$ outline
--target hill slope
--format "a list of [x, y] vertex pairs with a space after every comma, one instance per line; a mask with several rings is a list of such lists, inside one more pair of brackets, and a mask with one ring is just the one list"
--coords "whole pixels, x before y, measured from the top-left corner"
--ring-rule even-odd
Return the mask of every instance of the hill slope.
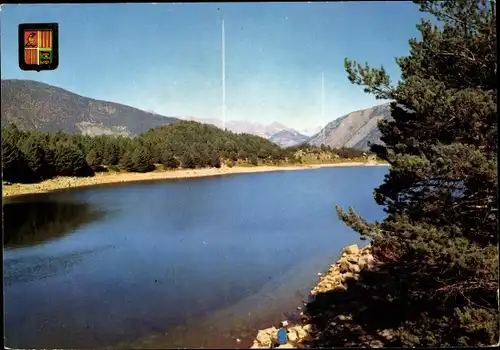
[[171, 152], [176, 156], [180, 157], [186, 154], [190, 154], [194, 157], [201, 157], [208, 156], [212, 153], [220, 154], [224, 158], [229, 158], [233, 160], [244, 160], [253, 156], [263, 159], [275, 156], [284, 156], [285, 152], [276, 145], [264, 138], [254, 135], [243, 133], [234, 133], [230, 131], [225, 131], [212, 125], [191, 121], [182, 121], [182, 122], [164, 126], [150, 130], [140, 137], [147, 145], [155, 157], [160, 158], [165, 151]]
[[179, 119], [153, 114], [131, 107], [116, 103], [98, 100], [78, 95], [61, 88], [30, 80], [1, 80], [1, 121], [3, 125], [14, 123], [23, 129], [51, 132], [60, 130], [65, 132], [87, 134], [91, 135], [110, 134], [132, 136], [145, 132], [152, 128], [180, 121]]
[[336, 148], [340, 148], [344, 147], [368, 150], [368, 142], [374, 143], [380, 141], [380, 133], [377, 126], [377, 121], [383, 118], [389, 120], [391, 117], [389, 104], [386, 104], [350, 113], [335, 120], [327, 124], [319, 133], [315, 135], [309, 140], [309, 144], [319, 146], [323, 143], [328, 146]]

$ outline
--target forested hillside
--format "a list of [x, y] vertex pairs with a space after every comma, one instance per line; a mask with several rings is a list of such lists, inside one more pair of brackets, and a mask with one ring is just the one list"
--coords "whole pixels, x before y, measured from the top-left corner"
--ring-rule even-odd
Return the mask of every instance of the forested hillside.
[[240, 164], [255, 166], [263, 164], [295, 164], [303, 162], [332, 162], [342, 158], [360, 158], [364, 155], [359, 151], [347, 149], [316, 148], [311, 146], [297, 147], [290, 149], [283, 149], [262, 137], [246, 134], [238, 134], [220, 129], [212, 125], [185, 121], [152, 129], [134, 138], [107, 135], [91, 136], [59, 132], [53, 133], [45, 133], [38, 131], [21, 131], [13, 123], [2, 129], [3, 180], [11, 182], [37, 182], [57, 176], [93, 176], [96, 171], [111, 171], [148, 172], [157, 169], [160, 164], [162, 169], [219, 167], [223, 164], [229, 166]]

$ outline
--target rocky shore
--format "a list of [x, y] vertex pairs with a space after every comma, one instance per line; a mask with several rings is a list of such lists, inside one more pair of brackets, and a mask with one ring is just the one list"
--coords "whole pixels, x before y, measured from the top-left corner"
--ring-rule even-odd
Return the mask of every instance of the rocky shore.
[[[317, 285], [310, 291], [313, 298], [316, 294], [337, 290], [347, 291], [347, 285], [346, 281], [350, 279], [357, 279], [361, 270], [372, 268], [375, 264], [370, 245], [360, 248], [356, 245], [351, 245], [344, 248], [342, 256], [335, 264], [331, 265], [328, 271], [324, 273], [319, 273], [320, 279]], [[279, 348], [301, 348], [305, 347], [304, 342], [308, 340], [313, 330], [313, 325], [309, 324], [299, 324], [287, 327], [288, 331], [288, 343], [279, 346]], [[259, 330], [251, 348], [270, 348], [276, 337], [278, 329], [275, 327]], [[351, 315], [338, 315], [338, 319], [347, 319]], [[378, 347], [379, 344], [372, 344], [372, 347]]]

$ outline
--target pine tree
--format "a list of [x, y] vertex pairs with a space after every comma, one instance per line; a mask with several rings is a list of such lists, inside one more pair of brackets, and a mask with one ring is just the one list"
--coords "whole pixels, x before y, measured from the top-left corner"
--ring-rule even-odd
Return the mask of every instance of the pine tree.
[[187, 152], [182, 157], [181, 163], [182, 167], [188, 169], [192, 169], [196, 168], [196, 163], [194, 158], [192, 154]]
[[95, 169], [96, 168], [103, 164], [101, 153], [100, 155], [99, 151], [95, 148], [91, 148], [86, 157], [86, 162], [87, 160], [88, 165]]
[[83, 152], [77, 147], [73, 144], [66, 141], [61, 141], [57, 143], [55, 150], [55, 165], [56, 171], [59, 176], [76, 176], [80, 177], [93, 176], [94, 172], [93, 171], [86, 161]]
[[495, 3], [480, 4], [469, 0], [449, 1], [418, 1], [422, 11], [434, 15], [441, 25], [435, 25], [423, 19], [418, 26], [422, 39], [410, 39], [410, 56], [396, 59], [402, 71], [402, 80], [394, 87], [383, 68], [377, 69], [360, 65], [346, 59], [346, 70], [352, 83], [365, 86], [365, 90], [378, 98], [391, 100], [392, 121], [382, 121], [379, 125], [383, 145], [372, 145], [371, 150], [392, 166], [384, 182], [375, 192], [376, 203], [384, 206], [387, 217], [381, 222], [369, 223], [356, 214], [351, 208], [346, 212], [337, 206], [338, 217], [364, 237], [371, 238], [375, 257], [390, 270], [391, 282], [385, 286], [394, 303], [400, 300], [402, 314], [411, 315], [395, 329], [395, 336], [401, 346], [483, 346], [498, 342], [498, 302], [496, 297], [498, 286], [497, 180], [497, 115], [496, 36]]
[[269, 154], [268, 150], [264, 148], [260, 148], [257, 154], [257, 156], [261, 159], [266, 159], [269, 155]]
[[194, 164], [194, 168], [200, 168], [204, 166], [205, 159], [204, 158], [202, 154], [195, 150], [194, 150], [190, 152]]
[[229, 159], [230, 159], [234, 162], [236, 162], [238, 159], [238, 153], [234, 151], [230, 151], [232, 152], [229, 152]]
[[133, 154], [129, 151], [125, 151], [125, 152], [121, 158], [120, 157], [119, 166], [122, 170], [133, 172], [131, 171], [135, 171], [134, 168], [134, 163], [131, 156]]
[[134, 171], [142, 173], [153, 171], [155, 167], [152, 163], [151, 157], [151, 153], [147, 147], [141, 146], [135, 150], [132, 154], [131, 158], [134, 166]]
[[219, 168], [221, 167], [221, 159], [219, 153], [214, 151], [214, 152], [211, 153], [210, 158], [209, 165], [210, 167]]
[[248, 156], [248, 154], [245, 150], [241, 150], [240, 152], [239, 150], [237, 157], [242, 160], [246, 160]]
[[44, 149], [41, 143], [37, 137], [33, 135], [29, 135], [23, 142], [21, 146], [21, 150], [29, 168], [31, 169], [31, 173], [33, 177], [33, 181], [38, 181], [44, 178], [46, 174], [45, 153]]
[[21, 150], [16, 146], [15, 142], [11, 139], [9, 135], [4, 134], [2, 137], [2, 177], [3, 181], [14, 182], [29, 182], [31, 179], [31, 171], [27, 163]]
[[164, 166], [168, 169], [176, 169], [179, 167], [180, 163], [175, 157], [172, 151], [167, 150], [162, 153], [161, 161]]
[[118, 164], [120, 156], [120, 152], [119, 148], [116, 143], [116, 139], [112, 138], [108, 140], [109, 141], [105, 144], [102, 159], [102, 163], [106, 165], [114, 165]]
[[43, 175], [45, 179], [49, 179], [55, 176], [56, 176], [55, 159], [55, 153], [54, 149], [50, 146], [46, 139], [41, 142], [44, 149], [45, 161], [44, 167], [45, 166], [44, 170]]
[[19, 129], [14, 123], [9, 123], [2, 131], [2, 137], [4, 137], [8, 138], [10, 143], [19, 147], [18, 142], [20, 142], [24, 141], [26, 135], [21, 131]]
[[259, 164], [259, 161], [257, 156], [253, 155], [249, 158], [249, 164], [256, 166]]
[[201, 168], [209, 166], [211, 166], [212, 160], [212, 156], [207, 149], [198, 149], [195, 154], [196, 155], [195, 159], [196, 159], [197, 166]]

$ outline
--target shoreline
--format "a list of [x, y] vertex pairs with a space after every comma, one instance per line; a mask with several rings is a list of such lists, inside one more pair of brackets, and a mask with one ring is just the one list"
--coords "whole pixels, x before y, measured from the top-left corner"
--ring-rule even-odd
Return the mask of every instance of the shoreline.
[[239, 166], [231, 167], [192, 169], [186, 169], [157, 171], [146, 173], [97, 173], [92, 177], [58, 177], [33, 184], [12, 184], [8, 185], [2, 184], [2, 198], [15, 198], [23, 196], [54, 192], [67, 189], [103, 185], [108, 184], [129, 183], [146, 181], [197, 178], [213, 176], [267, 172], [300, 170], [315, 169], [327, 167], [371, 166], [389, 166], [385, 164], [363, 162], [341, 162], [337, 163], [321, 164], [286, 166], [266, 166], [244, 167]]
[[[372, 248], [371, 243], [361, 248], [354, 244], [343, 248], [342, 253], [338, 260], [330, 266], [326, 272], [322, 273], [318, 273], [319, 279], [310, 292], [312, 299], [304, 303], [304, 307], [314, 302], [314, 298], [319, 294], [328, 293], [333, 291], [348, 292], [348, 280], [358, 280], [361, 271], [373, 269], [378, 264], [372, 254]], [[276, 348], [301, 348], [308, 347], [308, 343], [317, 331], [311, 321], [306, 318], [300, 322], [286, 326], [288, 334], [288, 343], [280, 345]], [[256, 335], [251, 348], [270, 348], [275, 341], [278, 329], [274, 326], [269, 328], [259, 330]], [[383, 342], [379, 339], [367, 334], [365, 337], [365, 346], [375, 348], [383, 347]], [[352, 315], [348, 314], [339, 314], [331, 321], [346, 320], [351, 319]], [[391, 336], [390, 330], [384, 330], [379, 333], [379, 338], [388, 340]], [[287, 325], [289, 320], [285, 320]]]

